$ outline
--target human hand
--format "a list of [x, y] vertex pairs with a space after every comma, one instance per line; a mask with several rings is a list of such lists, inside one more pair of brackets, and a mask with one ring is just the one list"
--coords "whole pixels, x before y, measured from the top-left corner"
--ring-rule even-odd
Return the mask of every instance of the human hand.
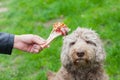
[[[44, 49], [43, 48], [47, 47], [44, 44], [47, 42], [42, 38], [36, 35], [32, 35], [32, 34], [26, 34], [26, 35], [15, 35], [15, 39], [14, 39], [14, 46], [13, 47], [20, 50], [19, 50], [26, 51], [26, 52], [37, 53]], [[44, 47], [42, 45], [44, 45]], [[42, 47], [41, 46], [42, 46]]]

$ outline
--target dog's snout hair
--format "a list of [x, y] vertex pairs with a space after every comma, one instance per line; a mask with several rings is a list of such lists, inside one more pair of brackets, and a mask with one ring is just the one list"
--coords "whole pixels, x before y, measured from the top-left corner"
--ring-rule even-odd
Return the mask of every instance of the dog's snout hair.
[[108, 78], [103, 69], [103, 62], [105, 58], [106, 55], [105, 54], [104, 47], [103, 49], [102, 43], [97, 33], [92, 30], [84, 28], [77, 28], [74, 32], [65, 37], [64, 38], [62, 50], [61, 54], [61, 58], [62, 66], [60, 70], [52, 80], [108, 80]]

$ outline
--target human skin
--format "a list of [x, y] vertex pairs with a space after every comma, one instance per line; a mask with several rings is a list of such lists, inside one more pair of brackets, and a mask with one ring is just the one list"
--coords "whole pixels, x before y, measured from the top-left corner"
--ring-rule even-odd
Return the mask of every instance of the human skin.
[[[26, 34], [22, 35], [15, 35], [14, 40], [14, 44], [13, 48], [14, 48], [24, 51], [32, 53], [38, 53], [44, 49], [42, 48], [44, 48], [47, 46], [43, 44], [46, 44], [45, 43], [46, 41], [42, 38], [39, 36], [31, 34]], [[44, 45], [44, 46], [45, 47], [40, 47], [43, 45]]]

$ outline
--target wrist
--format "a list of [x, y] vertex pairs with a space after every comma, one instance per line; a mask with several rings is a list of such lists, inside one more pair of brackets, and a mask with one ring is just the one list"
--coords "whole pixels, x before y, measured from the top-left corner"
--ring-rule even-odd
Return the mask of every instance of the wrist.
[[18, 44], [20, 40], [20, 36], [19, 35], [15, 35], [14, 38], [14, 43], [13, 48], [18, 48], [19, 44]]

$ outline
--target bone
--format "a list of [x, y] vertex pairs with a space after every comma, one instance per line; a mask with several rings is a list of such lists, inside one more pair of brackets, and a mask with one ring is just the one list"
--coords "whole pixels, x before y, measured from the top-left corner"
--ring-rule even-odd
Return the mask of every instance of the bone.
[[62, 36], [66, 36], [70, 30], [64, 23], [56, 22], [58, 23], [53, 24], [53, 29], [50, 34], [46, 41], [47, 41], [46, 44], [42, 45], [41, 47], [43, 48], [47, 46], [56, 38], [62, 35]]

